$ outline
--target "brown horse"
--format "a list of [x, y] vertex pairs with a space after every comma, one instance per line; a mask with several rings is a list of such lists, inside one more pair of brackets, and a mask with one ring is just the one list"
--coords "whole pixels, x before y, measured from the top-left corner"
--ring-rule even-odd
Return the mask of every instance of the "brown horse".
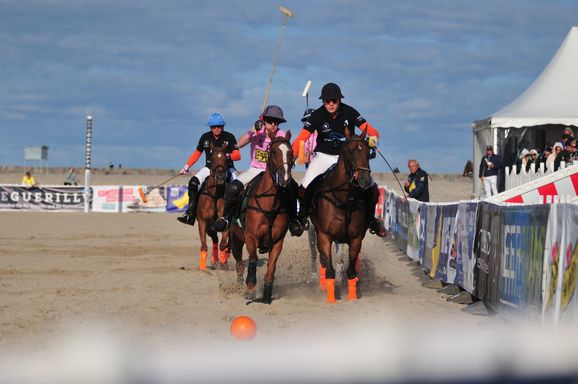
[[223, 267], [227, 262], [229, 255], [228, 243], [229, 235], [227, 230], [221, 236], [220, 247], [219, 242], [218, 233], [212, 228], [212, 224], [216, 218], [223, 214], [224, 204], [224, 192], [227, 174], [227, 166], [226, 147], [217, 147], [211, 146], [211, 162], [210, 173], [200, 190], [198, 199], [197, 214], [199, 237], [201, 242], [200, 253], [200, 267], [202, 270], [206, 269], [206, 261], [208, 252], [206, 234], [210, 236], [213, 244], [212, 253], [212, 267]]
[[[246, 200], [246, 206], [241, 213], [242, 227], [233, 222], [230, 230], [232, 251], [237, 264], [238, 283], [243, 283], [244, 265], [242, 259], [242, 248], [245, 243], [249, 257], [245, 297], [252, 301], [261, 302], [270, 304], [272, 300], [272, 290], [277, 261], [283, 247], [283, 242], [288, 229], [288, 213], [287, 194], [290, 188], [296, 187], [296, 183], [292, 180], [291, 169], [293, 162], [293, 155], [290, 142], [291, 134], [289, 130], [284, 137], [273, 138], [268, 150], [268, 159], [266, 169], [260, 176], [253, 188], [248, 186], [244, 200]], [[257, 253], [257, 247], [261, 253], [269, 253], [267, 269], [264, 279], [263, 299], [256, 299], [256, 289], [257, 279], [256, 274], [258, 258]]]
[[357, 300], [357, 276], [358, 256], [369, 224], [365, 220], [367, 205], [373, 203], [368, 196], [374, 184], [370, 174], [369, 159], [369, 145], [365, 139], [366, 131], [360, 136], [349, 136], [340, 152], [337, 164], [319, 182], [313, 200], [313, 208], [311, 219], [317, 233], [317, 245], [320, 255], [320, 287], [327, 290], [327, 300], [331, 303], [335, 303], [335, 271], [332, 260], [332, 242], [344, 243], [349, 245], [349, 264], [346, 274], [348, 281], [348, 300]]

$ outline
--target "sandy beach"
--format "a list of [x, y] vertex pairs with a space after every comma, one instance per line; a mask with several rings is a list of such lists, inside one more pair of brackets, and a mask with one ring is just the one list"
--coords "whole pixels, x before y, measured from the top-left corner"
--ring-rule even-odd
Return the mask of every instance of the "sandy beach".
[[[421, 337], [445, 334], [449, 329], [455, 336], [458, 329], [473, 330], [502, 329], [505, 323], [499, 316], [476, 316], [461, 310], [466, 306], [447, 301], [447, 295], [423, 287], [419, 271], [394, 243], [368, 234], [363, 242], [358, 301], [347, 301], [346, 287], [338, 282], [338, 301], [332, 305], [326, 303], [325, 294], [318, 287], [317, 275], [311, 268], [311, 257], [306, 237], [287, 237], [277, 268], [272, 305], [255, 303], [247, 305], [233, 270], [199, 270], [199, 242], [197, 228], [180, 224], [174, 214], [128, 213], [64, 213], [0, 212], [0, 314], [0, 342], [5, 359], [13, 351], [50, 350], [66, 336], [97, 334], [96, 339], [102, 341], [104, 335], [119, 340], [143, 343], [154, 349], [183, 344], [193, 348], [223, 345], [234, 348], [235, 342], [229, 331], [231, 320], [238, 315], [250, 315], [257, 323], [257, 334], [252, 346], [286, 343], [289, 349], [296, 344], [318, 348], [343, 344], [345, 340], [364, 341], [360, 355], [375, 348], [386, 356], [397, 351], [399, 339], [408, 340], [412, 348], [406, 352], [411, 354], [420, 344]], [[432, 180], [432, 199], [442, 199], [457, 195], [467, 199], [468, 185], [439, 177]], [[113, 182], [126, 184], [153, 184], [167, 175], [116, 175]], [[258, 294], [261, 295], [266, 258], [261, 255], [258, 271]], [[95, 340], [81, 338], [84, 347]], [[381, 347], [395, 344], [393, 351]], [[93, 181], [109, 184], [96, 176]]]

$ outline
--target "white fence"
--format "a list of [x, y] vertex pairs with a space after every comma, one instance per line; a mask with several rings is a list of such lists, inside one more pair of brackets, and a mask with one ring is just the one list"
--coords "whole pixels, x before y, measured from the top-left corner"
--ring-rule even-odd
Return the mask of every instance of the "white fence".
[[[505, 190], [507, 191], [522, 185], [533, 181], [543, 177], [547, 175], [550, 175], [555, 173], [552, 166], [550, 169], [545, 169], [545, 163], [542, 162], [539, 169], [535, 169], [535, 164], [531, 164], [530, 170], [526, 171], [525, 167], [518, 171], [517, 166], [513, 165], [510, 172], [510, 167], [506, 166], [505, 169]], [[572, 165], [572, 163], [561, 162], [558, 171]]]

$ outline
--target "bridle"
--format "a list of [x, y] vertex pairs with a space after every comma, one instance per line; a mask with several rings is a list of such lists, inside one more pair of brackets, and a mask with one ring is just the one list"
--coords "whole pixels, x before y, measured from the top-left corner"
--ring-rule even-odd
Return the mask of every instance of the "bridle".
[[[283, 189], [287, 186], [282, 186], [282, 180], [280, 180], [282, 173], [280, 170], [286, 166], [288, 171], [289, 175], [287, 175], [290, 180], [291, 176], [292, 160], [288, 157], [292, 157], [292, 148], [289, 140], [283, 137], [277, 137], [272, 140], [269, 147], [269, 153], [267, 163], [267, 169], [271, 176], [273, 180], [275, 186], [279, 189]], [[288, 148], [288, 156], [286, 161], [282, 161], [275, 164], [275, 160], [273, 155], [273, 146], [283, 144], [284, 142]]]
[[348, 139], [344, 145], [343, 150], [344, 164], [347, 177], [347, 182], [351, 185], [360, 187], [358, 180], [359, 171], [370, 173], [371, 171], [370, 167], [355, 166], [353, 161], [354, 153], [353, 155], [354, 149], [349, 149], [348, 147], [352, 142], [356, 142], [361, 144], [366, 149], [369, 155], [369, 145], [365, 139], [357, 136]]

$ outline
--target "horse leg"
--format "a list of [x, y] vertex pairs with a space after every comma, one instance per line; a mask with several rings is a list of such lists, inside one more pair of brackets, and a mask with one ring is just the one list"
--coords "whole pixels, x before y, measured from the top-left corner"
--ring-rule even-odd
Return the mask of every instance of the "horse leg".
[[310, 249], [311, 257], [311, 272], [312, 274], [316, 274], [317, 261], [317, 244], [315, 229], [312, 224], [311, 226], [310, 224], [308, 231], [308, 237]]
[[222, 235], [219, 247], [219, 260], [222, 265], [226, 265], [228, 261], [230, 254], [230, 250], [228, 246], [229, 240], [229, 231], [225, 231]]
[[208, 231], [209, 236], [211, 237], [212, 243], [212, 267], [216, 267], [217, 266], [218, 256], [218, 237], [215, 232], [211, 231]]
[[257, 274], [256, 276], [258, 258], [257, 253], [257, 242], [255, 238], [251, 236], [246, 236], [245, 239], [246, 248], [249, 255], [248, 269], [246, 281], [246, 288], [245, 297], [249, 300], [253, 300], [256, 298], [256, 294]]
[[206, 233], [206, 224], [204, 220], [199, 220], [198, 223], [199, 237], [201, 242], [200, 251], [200, 261], [199, 266], [200, 270], [206, 270], [206, 266], [207, 266], [206, 262], [208, 250], [207, 246]]
[[352, 240], [349, 245], [349, 266], [347, 270], [348, 286], [348, 300], [357, 300], [357, 292], [358, 272], [357, 274], [359, 254], [361, 247], [363, 238], [359, 237]]
[[320, 285], [321, 289], [325, 289], [327, 292], [327, 299], [328, 303], [335, 303], [335, 270], [332, 264], [331, 247], [332, 241], [328, 235], [317, 232], [317, 244], [320, 256]]
[[236, 262], [237, 282], [239, 285], [243, 285], [243, 279], [244, 271], [245, 267], [242, 258], [242, 250], [244, 242], [242, 238], [238, 236], [235, 230], [231, 230], [230, 236], [231, 244], [231, 248], [234, 258]]
[[264, 279], [264, 287], [262, 303], [271, 304], [272, 300], [272, 292], [275, 272], [276, 270], [276, 264], [283, 247], [283, 239], [274, 244], [269, 254], [269, 257], [267, 265], [267, 270]]

